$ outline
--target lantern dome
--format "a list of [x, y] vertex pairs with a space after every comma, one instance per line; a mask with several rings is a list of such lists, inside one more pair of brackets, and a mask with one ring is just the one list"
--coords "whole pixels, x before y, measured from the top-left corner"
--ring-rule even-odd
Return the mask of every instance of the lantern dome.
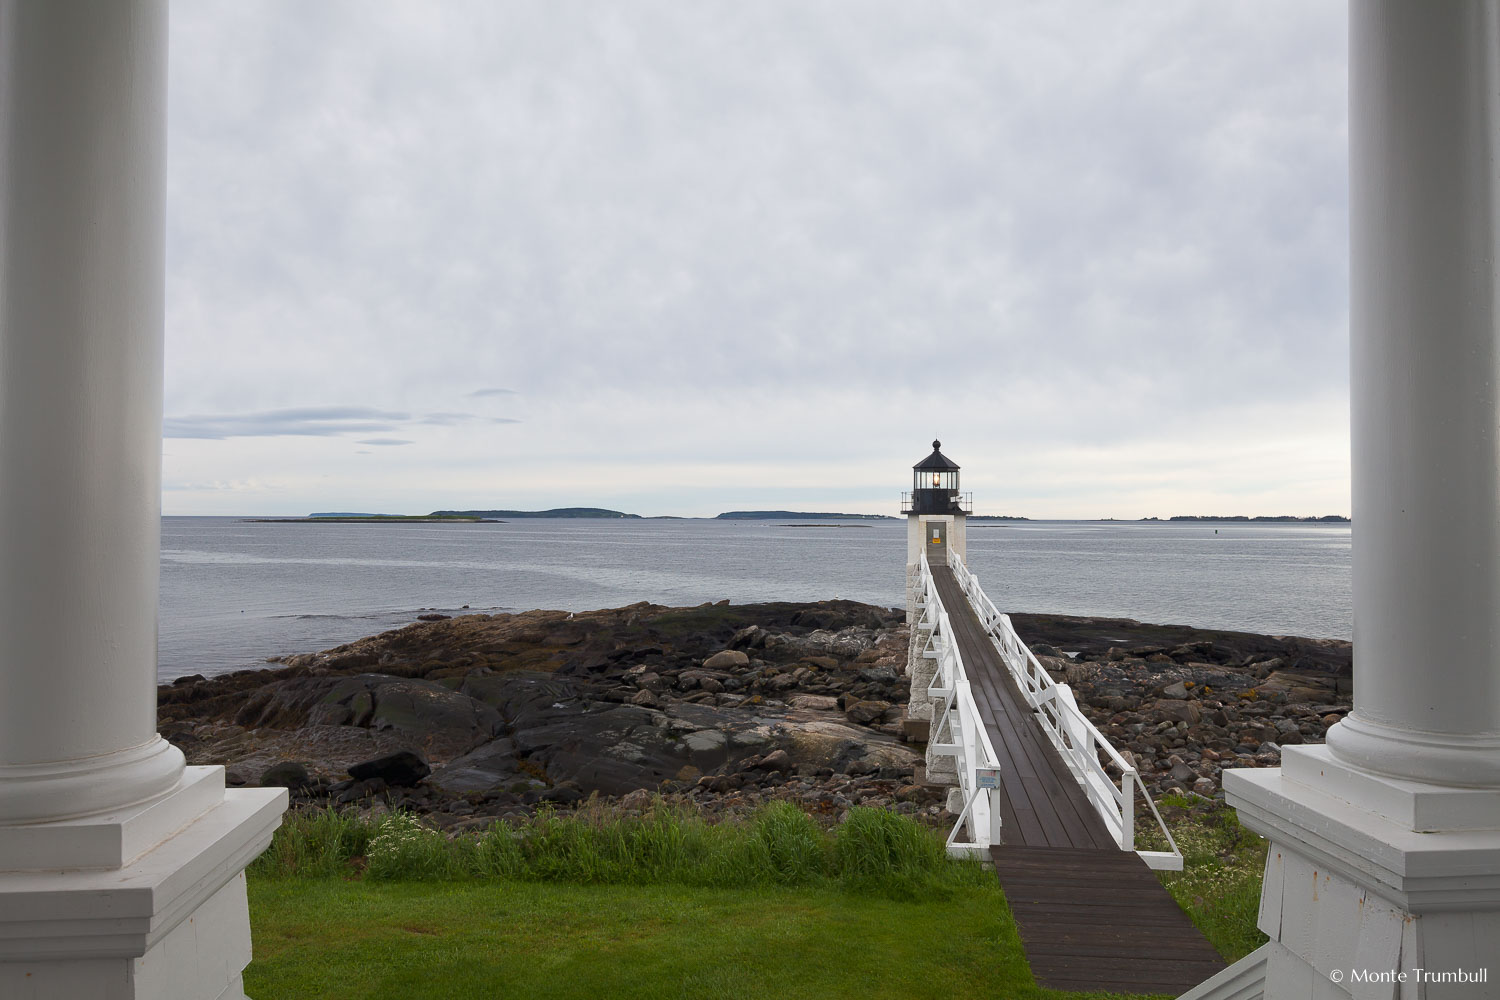
[[933, 452], [913, 467], [916, 472], [952, 472], [956, 474], [960, 467], [950, 459], [943, 455], [940, 450], [941, 443], [939, 439], [932, 442]]

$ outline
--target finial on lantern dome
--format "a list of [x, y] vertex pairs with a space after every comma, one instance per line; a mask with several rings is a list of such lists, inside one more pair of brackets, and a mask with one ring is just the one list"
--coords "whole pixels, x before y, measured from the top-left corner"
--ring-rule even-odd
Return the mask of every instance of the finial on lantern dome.
[[940, 449], [941, 441], [935, 439], [933, 442], [933, 446], [934, 450]]

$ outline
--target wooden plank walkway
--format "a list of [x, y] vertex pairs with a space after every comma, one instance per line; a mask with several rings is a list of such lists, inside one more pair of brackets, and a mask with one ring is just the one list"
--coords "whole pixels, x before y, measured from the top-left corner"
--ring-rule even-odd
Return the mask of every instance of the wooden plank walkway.
[[1033, 976], [1040, 986], [1071, 991], [1099, 990], [1178, 995], [1225, 968], [1225, 963], [1167, 892], [1153, 872], [1133, 851], [1013, 846], [992, 848], [997, 873], [1025, 948]]
[[975, 700], [1001, 765], [1002, 846], [992, 848], [997, 874], [1015, 919], [1036, 981], [1049, 989], [1178, 994], [1224, 968], [1225, 963], [1177, 905], [1148, 866], [1135, 853], [1120, 850], [1103, 821], [1050, 742], [947, 565], [931, 565], [934, 582], [949, 618]]

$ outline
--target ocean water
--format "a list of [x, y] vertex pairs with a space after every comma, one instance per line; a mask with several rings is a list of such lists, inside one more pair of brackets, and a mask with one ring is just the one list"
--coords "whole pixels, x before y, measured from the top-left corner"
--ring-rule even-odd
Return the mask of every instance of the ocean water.
[[[314, 651], [408, 623], [424, 609], [450, 613], [551, 609], [588, 610], [645, 601], [688, 606], [708, 601], [810, 601], [837, 597], [896, 607], [904, 603], [905, 521], [835, 521], [804, 528], [791, 521], [645, 520], [520, 520], [502, 524], [256, 523], [234, 518], [167, 517], [162, 524], [159, 676], [164, 680], [191, 673], [210, 675], [262, 664], [271, 655]], [[1318, 637], [1351, 637], [1350, 525], [1062, 521], [970, 523], [967, 560], [996, 604], [1006, 610], [1136, 618], [1145, 621]]]

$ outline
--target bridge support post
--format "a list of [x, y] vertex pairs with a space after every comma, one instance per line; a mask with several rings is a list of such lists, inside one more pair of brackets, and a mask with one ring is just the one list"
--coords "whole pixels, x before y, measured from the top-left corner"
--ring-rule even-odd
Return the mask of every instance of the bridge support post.
[[[955, 743], [954, 709], [949, 708], [949, 698], [929, 700], [932, 714], [926, 756], [925, 772], [927, 785], [950, 786], [946, 805], [950, 812], [956, 812], [962, 808], [962, 795], [958, 787], [957, 759], [949, 752], [939, 752], [936, 747]], [[942, 631], [948, 627], [946, 615], [934, 636], [935, 650], [940, 658], [944, 655], [946, 644], [954, 640]], [[928, 663], [939, 664], [939, 659], [929, 659]], [[934, 671], [934, 676], [942, 671], [940, 667]]]
[[926, 655], [932, 632], [931, 628], [921, 627], [925, 609], [920, 606], [924, 595], [919, 529], [913, 519], [909, 524], [907, 579], [906, 593], [909, 636], [906, 674], [909, 679], [909, 695], [902, 726], [907, 738], [913, 742], [926, 743], [934, 738], [931, 729], [941, 712], [927, 692], [937, 671], [937, 660]]
[[925, 652], [931, 636], [931, 631], [914, 623], [910, 628], [907, 664], [907, 673], [909, 680], [909, 694], [906, 712], [909, 733], [913, 731], [913, 723], [920, 731], [920, 742], [926, 742], [932, 737], [931, 728], [941, 711], [928, 693], [937, 669], [937, 660], [927, 656]]
[[166, 0], [0, 0], [0, 387], [0, 996], [52, 1000], [75, 998], [222, 1000], [243, 997], [240, 975], [251, 954], [243, 868], [267, 844], [286, 804], [283, 789], [225, 791], [222, 768], [184, 767], [183, 755], [157, 735], [155, 721], [157, 578], [159, 564], [167, 15]]
[[[1272, 941], [1257, 954], [1267, 997], [1500, 998], [1500, 708], [1500, 244], [1500, 5], [1492, 0], [1417, 5], [1398, 0], [1353, 0], [1350, 5], [1352, 406], [1355, 636], [1354, 709], [1330, 731], [1326, 746], [1285, 748], [1281, 769], [1226, 771], [1225, 793], [1248, 826], [1272, 840], [1258, 923]], [[1188, 996], [1218, 996], [1211, 982]]]

